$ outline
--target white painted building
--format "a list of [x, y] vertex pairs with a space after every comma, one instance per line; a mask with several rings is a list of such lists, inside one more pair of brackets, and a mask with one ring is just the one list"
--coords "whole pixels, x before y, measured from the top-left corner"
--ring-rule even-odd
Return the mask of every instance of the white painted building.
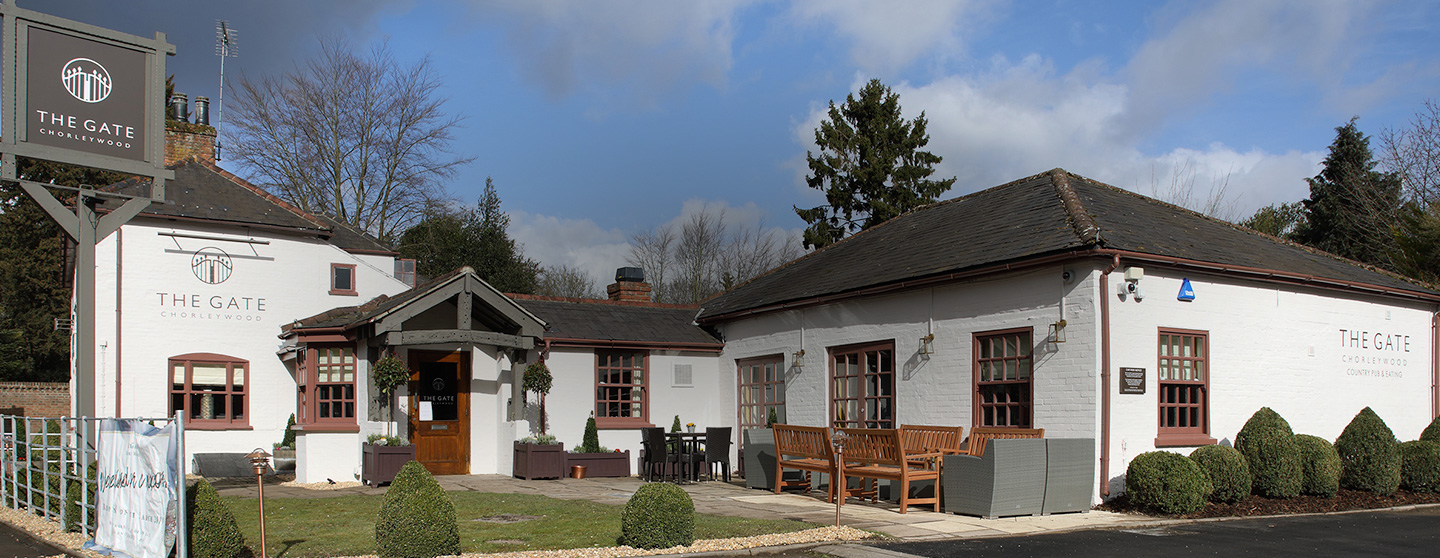
[[[640, 427], [670, 424], [674, 415], [702, 425], [721, 424], [728, 416], [713, 396], [727, 381], [717, 367], [720, 343], [693, 323], [696, 307], [649, 304], [647, 286], [639, 282], [616, 283], [611, 301], [507, 297], [464, 268], [411, 289], [414, 265], [372, 238], [325, 217], [303, 213], [206, 160], [193, 158], [172, 166], [176, 178], [167, 184], [167, 204], [153, 205], [97, 246], [97, 416], [185, 416], [187, 461], [197, 454], [243, 453], [281, 441], [292, 413], [296, 418], [297, 480], [356, 479], [361, 469], [361, 443], [372, 433], [404, 435], [416, 444], [417, 458], [438, 474], [510, 474], [513, 441], [539, 432], [537, 406], [526, 407], [515, 379], [528, 363], [545, 359], [556, 378], [548, 409], [550, 432], [571, 447], [580, 446], [587, 417], [596, 412], [604, 445], [640, 456]], [[370, 365], [391, 352], [404, 361], [413, 375], [387, 410], [370, 380]], [[171, 141], [192, 143], [205, 136], [171, 130]], [[143, 190], [144, 184], [125, 182], [114, 187], [122, 191]]]
[[[98, 246], [97, 413], [102, 416], [166, 416], [178, 411], [188, 417], [187, 453], [240, 453], [280, 441], [289, 415], [296, 414], [298, 480], [354, 479], [361, 467], [361, 443], [369, 434], [399, 432], [417, 444], [417, 458], [439, 474], [510, 474], [513, 441], [540, 432], [537, 405], [526, 405], [516, 379], [527, 364], [544, 360], [556, 379], [546, 402], [548, 431], [572, 448], [581, 444], [585, 420], [595, 414], [602, 446], [630, 451], [638, 472], [641, 428], [681, 423], [734, 427], [737, 454], [741, 429], [762, 426], [772, 409], [782, 423], [890, 427], [906, 424], [1039, 427], [1050, 437], [1096, 439], [1096, 501], [1120, 490], [1131, 457], [1158, 448], [1187, 452], [1198, 445], [1228, 442], [1256, 409], [1269, 405], [1298, 431], [1334, 439], [1358, 410], [1370, 405], [1402, 439], [1414, 439], [1436, 413], [1436, 316], [1440, 294], [1421, 285], [1058, 170], [913, 211], [776, 269], [697, 307], [651, 304], [644, 282], [617, 280], [605, 302], [500, 294], [465, 268], [410, 289], [404, 262], [377, 241], [323, 217], [303, 214], [204, 160], [178, 164], [166, 194], [175, 203], [153, 206]], [[370, 383], [369, 365], [393, 351], [413, 374], [387, 411]]]
[[[1047, 437], [1096, 439], [1096, 500], [1123, 490], [1123, 472], [1134, 455], [1159, 448], [1187, 453], [1199, 444], [1228, 443], [1255, 411], [1268, 405], [1287, 419], [1295, 430], [1333, 440], [1357, 412], [1370, 405], [1403, 440], [1415, 439], [1436, 414], [1436, 315], [1440, 294], [1421, 285], [1058, 170], [925, 207], [806, 256], [705, 303], [698, 319], [726, 342], [719, 368], [737, 371], [741, 389], [722, 393], [724, 407], [741, 409], [752, 369], [784, 371], [776, 402], [785, 422], [810, 425], [888, 427], [911, 424], [1042, 427]], [[763, 423], [763, 414], [750, 413], [741, 427]]]

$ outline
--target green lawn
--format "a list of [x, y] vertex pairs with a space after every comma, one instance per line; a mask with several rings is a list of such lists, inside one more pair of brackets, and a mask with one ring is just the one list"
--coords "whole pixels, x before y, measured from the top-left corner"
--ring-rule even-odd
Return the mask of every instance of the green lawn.
[[[449, 492], [456, 507], [462, 552], [472, 553], [615, 546], [620, 533], [620, 515], [622, 507], [528, 495], [469, 492]], [[266, 498], [267, 555], [278, 558], [375, 555], [374, 526], [383, 495], [354, 495], [329, 498], [303, 499]], [[797, 531], [820, 526], [801, 522], [785, 520], [759, 520], [710, 515], [696, 515], [696, 539], [725, 538]], [[259, 532], [257, 503], [253, 498], [222, 497], [234, 512], [249, 545], [258, 551]], [[474, 520], [503, 514], [536, 516], [540, 518], [514, 523], [495, 523]]]

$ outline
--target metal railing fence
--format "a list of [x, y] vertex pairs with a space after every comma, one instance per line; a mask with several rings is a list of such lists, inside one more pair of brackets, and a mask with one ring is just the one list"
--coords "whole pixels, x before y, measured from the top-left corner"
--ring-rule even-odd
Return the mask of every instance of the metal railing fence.
[[[98, 482], [96, 438], [101, 417], [36, 417], [0, 415], [0, 499], [5, 506], [63, 523], [67, 531], [77, 531], [92, 539], [96, 530], [96, 506]], [[177, 549], [187, 549], [184, 442], [184, 425], [177, 417], [118, 419], [144, 421], [161, 428], [175, 422], [180, 455], [177, 488]]]

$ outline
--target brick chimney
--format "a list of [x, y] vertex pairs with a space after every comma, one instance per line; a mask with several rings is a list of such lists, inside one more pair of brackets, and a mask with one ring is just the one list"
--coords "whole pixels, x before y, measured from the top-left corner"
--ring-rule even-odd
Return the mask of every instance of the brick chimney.
[[607, 293], [610, 300], [626, 302], [650, 302], [652, 288], [649, 284], [644, 282], [644, 274], [642, 269], [637, 267], [623, 267], [616, 270], [616, 283], [607, 286]]
[[208, 98], [196, 97], [197, 108], [196, 112], [197, 122], [193, 123], [188, 122], [189, 112], [189, 104], [186, 95], [182, 93], [176, 93], [171, 99], [166, 121], [165, 140], [165, 166], [193, 157], [211, 163], [215, 163], [216, 130], [208, 124]]

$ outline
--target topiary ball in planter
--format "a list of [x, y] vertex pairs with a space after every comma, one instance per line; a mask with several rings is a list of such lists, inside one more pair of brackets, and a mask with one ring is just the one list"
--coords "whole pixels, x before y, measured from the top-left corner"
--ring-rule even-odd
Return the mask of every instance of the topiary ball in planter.
[[1393, 494], [1400, 484], [1401, 466], [1398, 442], [1390, 428], [1367, 406], [1355, 416], [1336, 441], [1334, 446], [1340, 458], [1342, 469], [1340, 483], [1342, 487], [1373, 492], [1384, 495]]
[[1401, 443], [1400, 450], [1402, 466], [1401, 471], [1401, 487], [1414, 492], [1440, 492], [1440, 443], [1424, 440]]
[[1209, 497], [1210, 501], [1226, 503], [1237, 502], [1249, 496], [1252, 488], [1252, 478], [1244, 456], [1237, 450], [1229, 446], [1210, 445], [1197, 448], [1189, 457], [1205, 472], [1214, 489]]
[[630, 499], [622, 510], [622, 533], [618, 544], [645, 549], [655, 549], [691, 545], [694, 541], [695, 514], [693, 502], [685, 491], [676, 485], [667, 483], [648, 483], [641, 486]]
[[1253, 492], [1272, 498], [1291, 498], [1301, 494], [1302, 476], [1300, 453], [1295, 443], [1293, 432], [1287, 422], [1277, 413], [1267, 407], [1262, 407], [1248, 421], [1236, 437], [1235, 448], [1245, 456], [1253, 481]]
[[1127, 469], [1125, 484], [1130, 500], [1140, 506], [1167, 514], [1188, 514], [1202, 509], [1213, 488], [1205, 473], [1196, 462], [1182, 455], [1165, 451], [1152, 451], [1135, 456]]
[[460, 553], [458, 527], [454, 505], [439, 484], [421, 464], [410, 460], [396, 475], [385, 495], [376, 524], [375, 533], [379, 556], [383, 558], [429, 558]]
[[1311, 435], [1297, 434], [1294, 439], [1301, 454], [1302, 476], [1302, 494], [1332, 498], [1338, 493], [1341, 464], [1339, 456], [1333, 446], [1327, 440]]
[[249, 551], [245, 545], [245, 540], [230, 509], [220, 498], [214, 488], [206, 480], [201, 479], [187, 491], [189, 519], [189, 556], [196, 558], [234, 558], [248, 555]]

